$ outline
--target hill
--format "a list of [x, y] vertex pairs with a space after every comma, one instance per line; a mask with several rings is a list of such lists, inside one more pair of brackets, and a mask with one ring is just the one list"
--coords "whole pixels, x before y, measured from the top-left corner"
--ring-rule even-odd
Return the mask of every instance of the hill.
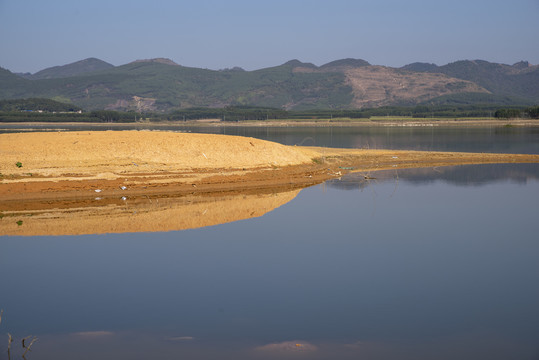
[[415, 62], [416, 63], [409, 64], [402, 67], [401, 69], [409, 71], [422, 72], [426, 72], [431, 71], [435, 72], [438, 67], [436, 64], [431, 63]]
[[94, 58], [89, 58], [69, 64], [61, 66], [50, 67], [33, 74], [22, 74], [22, 76], [30, 80], [62, 78], [76, 76], [97, 71], [109, 69], [114, 67], [113, 65], [101, 60]]
[[28, 97], [28, 90], [31, 86], [28, 80], [22, 78], [12, 73], [8, 70], [4, 69], [0, 67], [0, 99], [11, 99], [23, 97]]
[[294, 71], [295, 64], [289, 63], [280, 66], [253, 71], [240, 71], [233, 69], [219, 71], [193, 68], [153, 61], [138, 61], [102, 71], [74, 77], [25, 81], [24, 92], [10, 92], [7, 88], [3, 98], [43, 97], [52, 98], [61, 96], [86, 109], [98, 109], [152, 111], [168, 111], [174, 109], [193, 107], [222, 107], [228, 105], [255, 105], [282, 108], [345, 108], [349, 106], [351, 98], [350, 90], [342, 73], [302, 73]]
[[370, 63], [366, 61], [361, 59], [357, 59], [347, 58], [348, 59], [343, 59], [330, 62], [321, 66], [322, 69], [332, 69], [345, 67], [352, 68], [367, 66], [371, 65]]
[[354, 97], [352, 104], [354, 108], [375, 107], [393, 105], [413, 105], [429, 99], [447, 95], [467, 93], [488, 93], [485, 89], [472, 82], [465, 80], [461, 80], [440, 74], [402, 71], [388, 67], [374, 66], [364, 66], [364, 67], [349, 69], [345, 71], [347, 79], [353, 90]]
[[484, 61], [463, 61], [440, 66], [424, 63], [415, 63], [399, 68], [372, 65], [362, 59], [345, 59], [333, 61], [320, 66], [295, 60], [289, 61], [281, 65], [253, 71], [244, 71], [238, 68], [219, 70], [211, 70], [181, 66], [166, 58], [139, 60], [117, 67], [93, 58], [66, 65], [43, 70], [26, 79], [0, 68], [0, 99], [31, 98], [49, 98], [71, 103], [88, 110], [106, 109], [111, 110], [157, 111], [164, 112], [194, 107], [252, 106], [280, 108], [288, 110], [323, 109], [353, 109], [369, 107], [415, 105], [432, 101], [443, 104], [480, 103], [500, 103], [504, 105], [527, 105], [539, 103], [539, 66], [532, 66], [525, 62], [512, 65], [497, 64]]
[[455, 78], [473, 82], [487, 90], [491, 93], [500, 96], [507, 96], [538, 101], [539, 97], [539, 66], [532, 66], [527, 61], [522, 61], [512, 65], [493, 63], [482, 60], [464, 60], [455, 62], [442, 66], [437, 66], [433, 64], [424, 64], [416, 63], [405, 66], [404, 69], [407, 69], [420, 72], [439, 73]]

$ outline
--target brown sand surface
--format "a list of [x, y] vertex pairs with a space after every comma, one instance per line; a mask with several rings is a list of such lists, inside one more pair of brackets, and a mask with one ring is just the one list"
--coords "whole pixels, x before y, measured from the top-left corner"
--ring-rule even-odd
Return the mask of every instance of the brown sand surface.
[[294, 165], [310, 162], [309, 154], [302, 151], [291, 151], [288, 147], [274, 143], [251, 138], [212, 135], [149, 131], [107, 131], [103, 132], [69, 132], [10, 134], [0, 134], [0, 168], [3, 174], [14, 174], [13, 165], [19, 161], [25, 166], [14, 173], [23, 174], [31, 171], [42, 176], [61, 177], [71, 174], [96, 176], [102, 178], [117, 178], [120, 173], [143, 173], [202, 168], [207, 169], [215, 169], [222, 168], [231, 169]]
[[[280, 178], [279, 170], [286, 169], [287, 174], [297, 172], [296, 168], [309, 164], [316, 155], [315, 151], [304, 149], [293, 149], [283, 145], [251, 138], [215, 135], [146, 131], [73, 132], [0, 134], [0, 199], [47, 198], [96, 196], [95, 190], [102, 190], [99, 196], [151, 193], [221, 191], [239, 187], [233, 183], [243, 183], [239, 188], [259, 187], [257, 181], [270, 180], [270, 186], [282, 184], [272, 178]], [[120, 187], [128, 187], [128, 192], [122, 191]], [[23, 166], [17, 167], [19, 161]]]
[[[119, 217], [113, 208], [127, 208], [126, 224], [136, 217], [129, 208], [143, 202], [147, 208], [149, 199], [160, 197], [184, 197], [194, 195], [217, 196], [243, 196], [255, 194], [276, 194], [295, 190], [355, 171], [367, 174], [375, 170], [467, 164], [498, 163], [539, 162], [539, 155], [530, 155], [343, 149], [288, 146], [252, 138], [234, 136], [148, 131], [114, 131], [86, 132], [53, 132], [0, 134], [0, 224], [11, 223], [8, 227], [0, 227], [0, 235], [21, 232], [23, 227], [10, 220], [25, 214], [41, 219], [56, 217], [64, 219], [49, 227], [59, 226], [71, 216], [88, 217], [97, 206], [103, 215], [102, 220], [113, 215]], [[95, 232], [123, 231], [130, 228], [134, 231], [155, 231], [141, 219], [141, 227], [118, 225], [118, 229], [92, 226]], [[39, 226], [37, 220], [35, 227], [48, 234], [46, 227], [54, 222], [43, 221]], [[85, 233], [84, 226], [69, 225], [72, 229], [70, 233]], [[243, 214], [256, 212], [235, 210], [238, 218], [244, 218]], [[50, 209], [61, 209], [61, 215], [51, 213]], [[26, 225], [34, 222], [25, 217], [22, 222]], [[112, 206], [103, 213], [104, 203]], [[205, 224], [200, 216], [194, 223]], [[166, 217], [160, 208], [156, 213]], [[170, 229], [160, 226], [160, 231]], [[221, 219], [213, 223], [229, 221]], [[243, 208], [252, 209], [244, 203]], [[261, 206], [262, 210], [272, 206]]]
[[252, 138], [209, 134], [193, 134], [151, 131], [106, 131], [102, 132], [72, 132], [0, 134], [0, 201], [17, 200], [119, 196], [148, 194], [216, 192], [289, 186], [308, 186], [351, 171], [373, 171], [382, 169], [488, 163], [539, 162], [539, 155], [496, 154], [320, 148], [288, 146]]

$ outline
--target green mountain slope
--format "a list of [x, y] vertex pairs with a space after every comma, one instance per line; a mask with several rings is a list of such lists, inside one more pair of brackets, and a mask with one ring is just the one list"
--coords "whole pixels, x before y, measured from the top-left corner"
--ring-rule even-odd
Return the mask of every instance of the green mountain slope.
[[26, 92], [23, 97], [20, 92], [15, 96], [6, 91], [2, 98], [41, 97], [64, 97], [86, 109], [106, 109], [148, 111], [162, 110], [166, 111], [176, 108], [196, 107], [200, 106], [219, 107], [230, 105], [251, 105], [302, 109], [303, 108], [346, 108], [351, 100], [350, 88], [344, 83], [344, 75], [340, 73], [297, 73], [293, 71], [295, 64], [284, 64], [280, 66], [250, 72], [234, 70], [217, 71], [179, 66], [152, 61], [138, 61], [107, 70], [95, 72], [90, 75], [63, 78], [26, 81]]
[[370, 66], [371, 64], [366, 61], [361, 59], [356, 59], [348, 58], [346, 59], [336, 60], [325, 64], [320, 67], [322, 69], [332, 68], [339, 67], [351, 67], [353, 68], [366, 66]]
[[21, 98], [26, 97], [27, 91], [31, 86], [28, 80], [22, 78], [12, 73], [8, 70], [4, 69], [0, 67], [0, 99], [4, 99]]
[[411, 105], [428, 102], [432, 99], [440, 103], [462, 102], [477, 103], [506, 103], [533, 104], [539, 102], [539, 68], [523, 63], [511, 66], [478, 61], [474, 62], [463, 61], [440, 67], [433, 64], [412, 64], [400, 69], [372, 65], [361, 59], [347, 59], [334, 61], [319, 67], [315, 65], [294, 60], [278, 66], [252, 71], [245, 71], [236, 68], [218, 71], [181, 66], [167, 59], [140, 60], [116, 67], [96, 59], [87, 59], [80, 62], [56, 68], [46, 69], [38, 73], [48, 78], [28, 80], [0, 68], [0, 99], [37, 98], [48, 98], [71, 103], [88, 110], [104, 109], [111, 110], [164, 111], [193, 107], [221, 107], [232, 105], [269, 107], [298, 110], [311, 109], [345, 109], [397, 105]]
[[57, 66], [45, 69], [33, 74], [23, 74], [23, 77], [31, 80], [60, 78], [76, 76], [97, 71], [109, 69], [114, 67], [113, 65], [101, 60], [94, 58], [89, 58], [77, 62], [61, 66]]

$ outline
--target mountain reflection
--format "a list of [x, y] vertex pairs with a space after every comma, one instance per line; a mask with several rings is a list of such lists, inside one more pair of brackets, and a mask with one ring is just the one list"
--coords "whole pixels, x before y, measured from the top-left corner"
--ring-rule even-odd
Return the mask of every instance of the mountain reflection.
[[539, 180], [539, 166], [536, 164], [484, 164], [482, 165], [470, 165], [439, 167], [421, 168], [415, 169], [387, 170], [365, 173], [361, 172], [348, 174], [340, 179], [333, 180], [327, 182], [328, 186], [345, 190], [354, 190], [366, 188], [373, 182], [380, 182], [403, 181], [415, 184], [425, 184], [440, 181], [459, 186], [479, 186], [497, 182], [508, 181], [524, 184], [531, 180]]
[[15, 204], [1, 203], [0, 235], [20, 235], [25, 236], [48, 235], [73, 235], [132, 232], [152, 232], [190, 229], [226, 223], [261, 216], [294, 199], [301, 189], [279, 192], [244, 193], [193, 195], [177, 197], [145, 197], [114, 199], [102, 199], [74, 201], [39, 202], [24, 202]]

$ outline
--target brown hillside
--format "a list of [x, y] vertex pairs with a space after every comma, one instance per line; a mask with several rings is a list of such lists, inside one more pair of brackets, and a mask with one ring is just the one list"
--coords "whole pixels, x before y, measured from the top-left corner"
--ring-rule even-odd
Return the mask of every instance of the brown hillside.
[[439, 73], [428, 73], [405, 71], [388, 67], [371, 65], [363, 66], [352, 66], [341, 65], [317, 68], [303, 67], [294, 68], [294, 72], [341, 72], [345, 74], [347, 84], [351, 86], [354, 97], [351, 104], [352, 108], [374, 107], [401, 104], [416, 104], [440, 96], [466, 92], [475, 92], [490, 93], [485, 89], [472, 82], [455, 78]]
[[427, 73], [407, 72], [380, 66], [370, 66], [352, 69], [349, 69], [344, 72], [347, 78], [348, 84], [353, 88], [354, 98], [352, 105], [357, 108], [391, 105], [397, 103], [416, 103], [440, 96], [465, 92], [480, 92], [489, 93], [485, 89], [471, 82], [452, 78], [442, 74], [434, 73]]

